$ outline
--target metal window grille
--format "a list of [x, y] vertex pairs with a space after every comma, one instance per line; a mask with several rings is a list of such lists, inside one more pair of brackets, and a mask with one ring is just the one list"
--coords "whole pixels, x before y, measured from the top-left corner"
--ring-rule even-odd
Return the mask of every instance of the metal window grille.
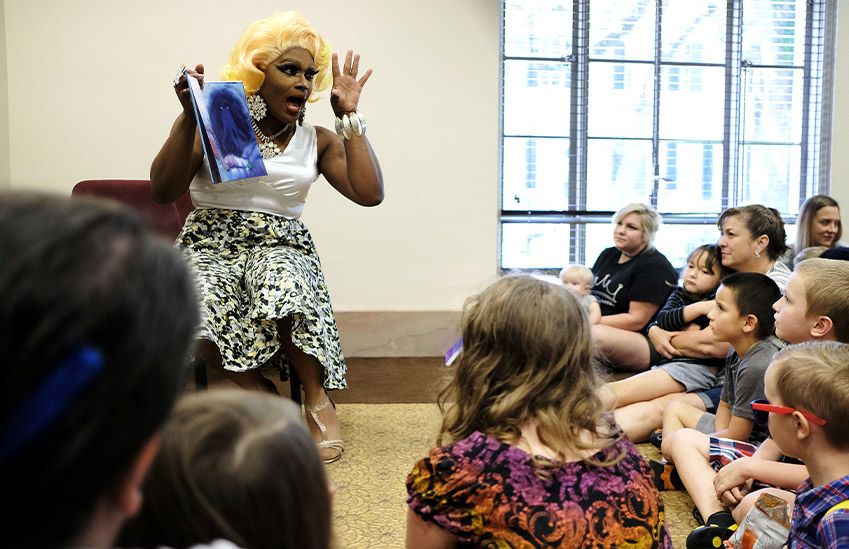
[[[810, 195], [829, 192], [829, 163], [836, 0], [606, 0], [538, 1], [502, 0], [501, 267], [506, 268], [557, 268], [567, 263], [591, 263], [599, 251], [600, 231], [609, 236], [609, 216], [627, 202], [642, 201], [658, 209], [666, 225], [675, 225], [692, 240], [706, 239], [720, 212], [730, 206], [758, 202], [778, 208], [788, 223], [794, 222], [799, 206]], [[671, 253], [661, 248], [671, 258], [687, 254], [685, 248]], [[536, 164], [529, 167], [531, 148]]]

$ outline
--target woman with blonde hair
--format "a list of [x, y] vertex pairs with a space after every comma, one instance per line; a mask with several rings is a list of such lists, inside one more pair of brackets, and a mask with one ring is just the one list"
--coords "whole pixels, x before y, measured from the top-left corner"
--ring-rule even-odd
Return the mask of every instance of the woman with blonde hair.
[[451, 547], [458, 544], [499, 547], [573, 547], [638, 545], [644, 547], [672, 547], [664, 523], [663, 503], [650, 478], [650, 471], [635, 447], [619, 430], [596, 394], [599, 380], [593, 368], [589, 326], [583, 307], [564, 287], [529, 275], [506, 275], [466, 302], [462, 319], [463, 348], [456, 360], [454, 375], [438, 399], [444, 417], [435, 450], [415, 465], [407, 480], [408, 500], [407, 547]]
[[[186, 78], [195, 77], [203, 83], [204, 71], [202, 64], [175, 79], [174, 90], [183, 108], [163, 146], [151, 165], [151, 180], [155, 199], [170, 203], [189, 189], [195, 207], [177, 240], [197, 275], [203, 314], [198, 353], [207, 365], [238, 385], [251, 389], [275, 391], [273, 384], [262, 376], [260, 367], [278, 357], [295, 370], [303, 384], [307, 423], [327, 462], [341, 458], [343, 448], [339, 421], [326, 391], [346, 388], [346, 370], [326, 283], [312, 239], [300, 218], [309, 188], [321, 174], [342, 195], [361, 206], [375, 206], [383, 200], [383, 179], [378, 161], [365, 134], [365, 117], [357, 111], [362, 89], [372, 72], [368, 70], [358, 80], [360, 57], [349, 50], [342, 66], [327, 41], [296, 12], [284, 12], [253, 23], [242, 34], [221, 77], [244, 82], [253, 125], [268, 175], [214, 184], [209, 177]], [[336, 132], [304, 122], [305, 105], [330, 86], [330, 104], [336, 117]]]
[[646, 330], [669, 295], [678, 285], [678, 274], [666, 257], [653, 246], [653, 239], [660, 226], [660, 218], [657, 212], [645, 204], [633, 203], [623, 207], [614, 215], [613, 246], [601, 251], [592, 268], [594, 279], [592, 294], [601, 306], [602, 318], [593, 327], [592, 335], [601, 360], [612, 367], [633, 371], [642, 371], [659, 362], [661, 357], [654, 349], [646, 336]]

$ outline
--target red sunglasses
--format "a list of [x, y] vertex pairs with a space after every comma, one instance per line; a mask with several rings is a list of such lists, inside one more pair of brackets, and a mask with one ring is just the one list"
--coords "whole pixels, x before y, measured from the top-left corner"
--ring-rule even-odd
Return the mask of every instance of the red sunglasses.
[[768, 413], [785, 414], [791, 414], [797, 411], [809, 421], [817, 425], [822, 426], [826, 424], [826, 421], [807, 411], [794, 408], [788, 406], [771, 404], [766, 399], [759, 399], [751, 402], [755, 422], [759, 425], [766, 426], [768, 419]]

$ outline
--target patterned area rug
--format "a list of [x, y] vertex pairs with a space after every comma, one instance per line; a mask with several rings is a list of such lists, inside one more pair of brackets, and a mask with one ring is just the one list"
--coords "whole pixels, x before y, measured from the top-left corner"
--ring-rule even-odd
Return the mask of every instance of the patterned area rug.
[[[339, 404], [338, 411], [344, 430], [346, 450], [342, 460], [328, 466], [329, 475], [336, 488], [334, 503], [334, 525], [338, 548], [403, 548], [407, 514], [405, 480], [414, 463], [425, 455], [434, 444], [440, 418], [436, 404]], [[680, 492], [664, 492], [664, 499], [667, 516], [667, 525], [676, 548], [684, 548], [686, 535], [696, 524], [691, 514], [692, 503], [687, 493]], [[648, 443], [638, 446], [646, 457], [658, 458], [657, 450]]]

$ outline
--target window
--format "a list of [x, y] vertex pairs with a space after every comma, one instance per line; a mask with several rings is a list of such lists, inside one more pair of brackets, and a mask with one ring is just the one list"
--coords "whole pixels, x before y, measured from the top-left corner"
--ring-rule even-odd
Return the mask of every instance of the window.
[[810, 194], [827, 193], [831, 95], [831, 55], [836, 14], [836, 0], [557, 0], [503, 0], [501, 268], [557, 268], [567, 263], [592, 263], [601, 250], [611, 245], [609, 216], [628, 202], [648, 202], [660, 212], [667, 227], [659, 232], [656, 245], [679, 267], [692, 246], [717, 239], [716, 217], [726, 207], [758, 202], [780, 209], [787, 222], [793, 222], [801, 204]]

